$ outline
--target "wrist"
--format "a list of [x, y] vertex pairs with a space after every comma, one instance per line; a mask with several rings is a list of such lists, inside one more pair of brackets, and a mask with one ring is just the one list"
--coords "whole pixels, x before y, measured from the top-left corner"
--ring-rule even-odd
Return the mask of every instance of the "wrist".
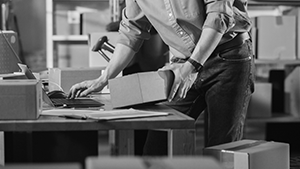
[[188, 58], [187, 62], [193, 67], [193, 72], [199, 72], [202, 68], [204, 66], [195, 60], [191, 58]]

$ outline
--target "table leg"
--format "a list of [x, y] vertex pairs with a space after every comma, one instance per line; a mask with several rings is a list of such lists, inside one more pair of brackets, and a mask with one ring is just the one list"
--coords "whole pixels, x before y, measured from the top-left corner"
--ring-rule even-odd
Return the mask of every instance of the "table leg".
[[110, 144], [113, 148], [112, 149], [112, 155], [134, 155], [134, 131], [132, 130], [117, 130], [113, 131], [110, 131], [110, 137], [109, 135], [110, 140]]
[[195, 130], [178, 130], [180, 129], [174, 130], [171, 129], [167, 131], [168, 133], [168, 156], [171, 157], [174, 155], [194, 155], [195, 151]]
[[4, 132], [0, 132], [0, 166], [3, 165], [4, 165], [5, 161], [4, 145]]

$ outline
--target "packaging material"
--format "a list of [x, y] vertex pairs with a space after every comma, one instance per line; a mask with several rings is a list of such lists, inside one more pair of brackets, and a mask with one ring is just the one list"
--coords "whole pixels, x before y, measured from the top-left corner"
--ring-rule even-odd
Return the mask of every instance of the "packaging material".
[[[109, 43], [115, 47], [118, 40], [119, 34], [118, 32], [96, 32], [94, 33], [90, 33], [88, 42], [89, 44], [89, 67], [100, 67], [107, 66], [108, 63], [98, 52], [92, 51], [93, 46], [98, 42], [98, 40], [104, 36], [106, 36], [108, 40], [108, 44]], [[104, 50], [101, 51], [106, 54], [109, 58], [111, 58], [113, 54], [108, 51]]]
[[256, 55], [258, 59], [272, 59], [291, 60], [296, 59], [296, 16], [260, 16], [255, 18], [255, 22], [257, 33], [257, 40]]
[[155, 102], [163, 101], [167, 99], [172, 82], [173, 84], [174, 74], [170, 69], [169, 71], [155, 71], [139, 73], [128, 75], [109, 80], [109, 86], [112, 106], [115, 108], [119, 107], [123, 107], [141, 104]]
[[242, 140], [234, 142], [204, 148], [203, 155], [215, 157], [219, 162], [221, 162], [226, 169], [289, 169], [290, 158], [289, 160], [290, 155], [289, 144], [285, 143], [275, 142], [270, 142], [259, 140]]
[[167, 158], [168, 157], [163, 158], [159, 158], [153, 157], [154, 158], [147, 157], [149, 158], [129, 157], [89, 157], [86, 159], [85, 166], [86, 169], [125, 169], [123, 168], [130, 169], [167, 169], [224, 169], [217, 161], [212, 158], [196, 156], [186, 157], [175, 156], [177, 157]]
[[284, 81], [285, 103], [285, 109], [286, 113], [288, 113], [296, 117], [300, 117], [300, 66], [296, 66], [290, 73], [288, 73]]
[[92, 68], [49, 68], [49, 91], [58, 90], [62, 90], [66, 92], [68, 92], [72, 86], [73, 85], [77, 83], [81, 82], [85, 80], [90, 80], [98, 78], [101, 74], [101, 73], [104, 68], [104, 67], [97, 67]]
[[40, 81], [34, 80], [0, 80], [0, 120], [33, 120], [38, 118], [42, 110], [42, 86]]
[[261, 82], [259, 83], [255, 83], [255, 90], [251, 97], [249, 104], [248, 109], [247, 117], [252, 118], [264, 118], [271, 117], [272, 115], [272, 109], [271, 111], [272, 103], [272, 85], [271, 83]]
[[300, 7], [298, 6], [291, 6], [286, 9], [289, 9], [285, 11], [285, 15], [289, 15], [297, 17], [296, 18], [296, 30], [297, 28], [296, 33], [297, 31], [296, 36], [296, 40], [297, 38], [296, 43], [297, 41], [296, 46], [297, 44], [296, 49], [296, 53], [297, 59], [300, 59], [299, 56], [300, 58]]
[[80, 14], [80, 34], [85, 35], [95, 32], [104, 32], [106, 31], [106, 27], [111, 21], [109, 10], [105, 11], [93, 12], [85, 12]]
[[13, 72], [15, 73], [1, 74], [0, 75], [0, 80], [15, 79], [27, 79], [26, 75], [24, 74], [26, 73], [18, 72]]

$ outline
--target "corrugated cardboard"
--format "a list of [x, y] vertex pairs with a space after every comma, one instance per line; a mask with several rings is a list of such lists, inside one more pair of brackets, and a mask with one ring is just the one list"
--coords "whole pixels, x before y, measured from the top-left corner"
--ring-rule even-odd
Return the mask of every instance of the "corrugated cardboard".
[[111, 103], [114, 108], [119, 107], [123, 107], [141, 104], [146, 103], [162, 101], [166, 100], [168, 96], [170, 86], [173, 82], [173, 78], [171, 71], [164, 71], [163, 74], [168, 76], [164, 76], [155, 70], [151, 72], [146, 72], [133, 74], [109, 80], [109, 86], [111, 98]]
[[300, 68], [298, 65], [294, 70], [287, 75], [284, 82], [285, 98], [285, 109], [286, 113], [288, 113], [296, 117], [300, 117]]
[[257, 43], [256, 54], [258, 59], [278, 59], [289, 60], [296, 59], [296, 16], [260, 16], [255, 18], [257, 34]]
[[242, 140], [233, 142], [210, 147], [204, 148], [203, 155], [215, 157], [218, 161], [222, 163], [226, 169], [289, 169], [289, 161], [290, 163], [289, 156], [290, 155], [289, 148], [289, 144], [276, 142], [272, 142], [253, 140]]
[[189, 157], [181, 157], [175, 156], [177, 157], [169, 158], [165, 157], [163, 158], [147, 157], [149, 158], [129, 157], [89, 157], [86, 159], [85, 166], [86, 169], [224, 169], [217, 161], [211, 158], [199, 156]]
[[57, 90], [61, 90], [61, 89], [66, 92], [68, 92], [72, 86], [73, 85], [77, 83], [81, 82], [85, 80], [90, 80], [98, 78], [101, 74], [101, 72], [105, 68], [101, 67], [93, 68], [49, 68], [49, 91]]
[[42, 87], [40, 82], [36, 80], [0, 80], [0, 119], [5, 120], [32, 120], [38, 118], [42, 110]]
[[272, 84], [270, 83], [264, 83], [260, 82], [262, 83], [255, 83], [255, 90], [251, 97], [251, 99], [249, 103], [247, 117], [252, 118], [264, 118], [271, 117], [272, 115], [271, 106], [272, 108]]

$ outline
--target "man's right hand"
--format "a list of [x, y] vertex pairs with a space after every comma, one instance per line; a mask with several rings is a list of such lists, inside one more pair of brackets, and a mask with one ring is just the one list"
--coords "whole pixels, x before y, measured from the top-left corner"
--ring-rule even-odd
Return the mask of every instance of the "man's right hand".
[[99, 92], [104, 88], [106, 84], [101, 83], [99, 79], [100, 78], [92, 80], [87, 80], [76, 84], [71, 87], [69, 93], [68, 92], [68, 97], [69, 99], [73, 99], [77, 97], [83, 97], [88, 95], [94, 92]]

